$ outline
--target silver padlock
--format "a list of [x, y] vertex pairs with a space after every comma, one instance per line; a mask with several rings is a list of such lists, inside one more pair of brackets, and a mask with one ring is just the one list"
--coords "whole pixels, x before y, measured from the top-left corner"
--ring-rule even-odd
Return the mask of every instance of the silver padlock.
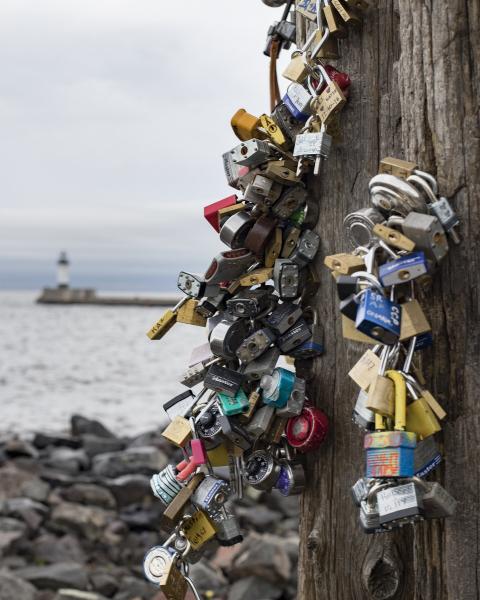
[[[246, 186], [244, 193], [243, 201], [251, 204], [263, 206], [264, 205], [268, 207], [274, 202], [272, 201], [267, 201], [265, 196], [257, 192], [253, 186], [253, 181]], [[259, 176], [257, 175], [255, 179]]]
[[246, 166], [253, 168], [263, 163], [273, 157], [268, 142], [257, 139], [251, 139], [243, 142], [231, 150], [232, 159], [235, 164]]
[[271, 428], [275, 415], [275, 408], [270, 405], [266, 405], [259, 408], [254, 414], [252, 418], [245, 428], [252, 437], [256, 439], [260, 438], [263, 435]]
[[362, 501], [366, 500], [371, 487], [375, 480], [371, 478], [362, 477], [357, 480], [357, 482], [352, 486], [351, 491], [352, 499], [357, 506], [360, 506]]
[[230, 513], [223, 507], [219, 517], [215, 517], [213, 523], [216, 530], [219, 543], [222, 546], [232, 546], [243, 541], [243, 537], [238, 520], [234, 515]]
[[173, 465], [169, 465], [158, 473], [152, 476], [150, 480], [150, 485], [154, 496], [161, 500], [165, 506], [168, 506], [178, 494], [181, 490], [183, 486], [177, 481]]
[[254, 225], [255, 221], [247, 211], [240, 211], [227, 219], [220, 229], [220, 240], [233, 250], [244, 247], [245, 238], [250, 230]]
[[225, 282], [234, 280], [246, 273], [247, 269], [256, 261], [255, 256], [250, 251], [244, 248], [220, 252], [212, 261], [205, 274], [205, 279], [206, 283], [211, 284]]
[[218, 518], [221, 513], [222, 508], [230, 494], [230, 487], [227, 481], [215, 477], [208, 474], [203, 481], [198, 485], [191, 497], [191, 502], [199, 509], [206, 512], [210, 516]]
[[299, 265], [299, 267], [304, 267], [313, 260], [319, 248], [320, 241], [320, 237], [316, 232], [306, 229], [302, 234], [299, 240], [297, 247], [290, 257], [291, 261]]
[[422, 250], [429, 259], [439, 262], [445, 257], [449, 249], [448, 242], [443, 228], [439, 220], [435, 216], [414, 212], [410, 212], [401, 223], [401, 227], [404, 234], [415, 243], [416, 249]]
[[292, 391], [285, 406], [277, 409], [277, 417], [290, 418], [300, 415], [304, 406], [306, 398], [306, 380], [296, 377]]
[[429, 482], [421, 480], [415, 478], [415, 483], [422, 488], [423, 492], [422, 501], [425, 518], [429, 519], [434, 518], [446, 518], [454, 515], [458, 502], [437, 482]]
[[368, 392], [362, 389], [359, 392], [353, 411], [352, 417], [355, 424], [359, 426], [362, 430], [369, 431], [373, 431], [375, 426], [375, 414], [370, 409], [366, 408], [366, 404], [368, 400]]
[[229, 359], [235, 357], [237, 350], [249, 332], [250, 327], [250, 323], [245, 319], [222, 318], [218, 324], [213, 328], [209, 336], [209, 340], [211, 351], [215, 356]]
[[235, 163], [234, 163], [232, 155], [230, 151], [223, 154], [222, 157], [225, 175], [229, 186], [240, 190], [239, 179], [241, 171], [245, 170], [247, 168]]
[[275, 106], [272, 116], [280, 128], [283, 134], [292, 142], [293, 142], [304, 126], [304, 122], [297, 120], [292, 114], [283, 101]]
[[255, 318], [268, 309], [272, 310], [276, 303], [272, 296], [273, 286], [265, 286], [265, 287], [247, 290], [243, 290], [234, 297], [226, 301], [227, 310], [232, 316], [242, 318]]
[[273, 277], [275, 290], [282, 299], [297, 298], [300, 294], [300, 270], [299, 265], [295, 263], [290, 259], [276, 259], [274, 264]]
[[254, 488], [265, 491], [271, 490], [279, 478], [281, 471], [281, 464], [275, 459], [271, 453], [266, 450], [257, 450], [248, 456], [245, 460], [245, 470], [243, 475], [245, 482]]
[[263, 328], [254, 332], [244, 340], [236, 350], [236, 355], [242, 363], [248, 363], [256, 359], [263, 354], [274, 341], [276, 337], [274, 333], [267, 328]]
[[454, 244], [460, 244], [460, 238], [455, 229], [460, 223], [459, 219], [446, 197], [441, 197], [430, 205], [431, 210], [439, 220], [445, 230], [450, 236]]
[[208, 318], [212, 317], [220, 308], [226, 299], [229, 295], [227, 291], [225, 290], [214, 296], [210, 296], [202, 298], [199, 302], [196, 308], [196, 312], [205, 317]]
[[303, 463], [298, 460], [293, 461], [289, 460], [281, 460], [281, 468], [279, 477], [275, 485], [275, 489], [277, 489], [282, 496], [289, 496], [301, 494], [304, 490], [306, 481], [305, 469]]
[[424, 195], [418, 191], [415, 187], [403, 179], [389, 174], [380, 174], [375, 176], [370, 180], [369, 185], [370, 198], [373, 206], [388, 213], [392, 213], [405, 216], [412, 211], [420, 213], [427, 213], [428, 209]]
[[277, 363], [280, 356], [280, 350], [274, 346], [265, 351], [261, 356], [247, 364], [244, 370], [244, 374], [247, 379], [251, 381], [259, 381], [263, 375], [270, 375], [273, 371]]
[[213, 296], [218, 294], [220, 287], [216, 284], [212, 284], [208, 285], [205, 281], [202, 275], [180, 271], [177, 281], [177, 287], [187, 295], [193, 298], [202, 298], [206, 296]]
[[385, 217], [376, 209], [372, 207], [365, 207], [348, 214], [345, 218], [343, 222], [346, 232], [347, 238], [355, 249], [359, 246], [368, 247], [375, 241], [372, 230], [375, 225], [385, 223]]
[[297, 210], [303, 206], [306, 202], [308, 193], [306, 189], [302, 186], [297, 185], [293, 186], [287, 187], [280, 197], [275, 203], [272, 208], [272, 213], [277, 217], [281, 219], [287, 219]]
[[280, 196], [284, 187], [281, 184], [270, 179], [262, 175], [258, 174], [255, 177], [251, 185], [252, 191], [264, 198], [264, 202], [267, 206], [271, 206]]
[[390, 529], [394, 527], [402, 526], [403, 524], [415, 522], [423, 519], [422, 496], [418, 485], [412, 482], [401, 485], [395, 485], [387, 489], [380, 490], [377, 495], [377, 499], [380, 524], [384, 527]]
[[273, 312], [272, 312], [264, 319], [267, 325], [273, 330], [279, 334], [283, 334], [289, 329], [301, 318], [303, 313], [302, 309], [299, 305], [289, 302], [284, 302], [278, 305]]

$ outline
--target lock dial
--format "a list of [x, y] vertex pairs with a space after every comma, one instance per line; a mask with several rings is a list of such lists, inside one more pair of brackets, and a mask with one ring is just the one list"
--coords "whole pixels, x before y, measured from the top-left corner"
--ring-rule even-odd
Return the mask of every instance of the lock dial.
[[265, 450], [259, 450], [252, 453], [247, 459], [245, 463], [245, 472], [244, 477], [247, 483], [256, 489], [265, 490], [270, 490], [277, 481], [280, 475], [281, 469], [280, 465], [276, 462], [271, 454]]

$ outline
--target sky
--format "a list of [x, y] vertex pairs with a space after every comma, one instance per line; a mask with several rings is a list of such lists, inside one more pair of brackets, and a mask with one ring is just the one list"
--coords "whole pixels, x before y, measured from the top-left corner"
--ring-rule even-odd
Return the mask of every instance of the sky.
[[[230, 117], [241, 107], [256, 115], [268, 111], [268, 59], [262, 54], [269, 24], [281, 16], [282, 8], [271, 9], [258, 0], [185, 0], [181, 3], [155, 0], [2, 0], [0, 7], [0, 289], [32, 289], [55, 284], [55, 263], [60, 250], [66, 250], [71, 261], [71, 282], [73, 286], [92, 285], [100, 290], [165, 291], [175, 290], [178, 271], [204, 272], [214, 255], [225, 248], [203, 216], [203, 206], [235, 193], [226, 183], [221, 156], [239, 142], [230, 128]], [[292, 50], [283, 52], [282, 63], [286, 62]]]

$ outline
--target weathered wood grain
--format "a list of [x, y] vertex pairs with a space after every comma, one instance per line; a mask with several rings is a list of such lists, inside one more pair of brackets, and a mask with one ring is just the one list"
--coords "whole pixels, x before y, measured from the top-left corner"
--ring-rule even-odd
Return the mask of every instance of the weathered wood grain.
[[[321, 207], [317, 231], [323, 239], [316, 263], [322, 285], [313, 302], [325, 327], [326, 354], [312, 366], [309, 395], [328, 415], [333, 427], [328, 441], [316, 455], [309, 457], [308, 488], [303, 497], [298, 598], [302, 600], [332, 599], [361, 599], [468, 600], [479, 597], [479, 542], [480, 401], [479, 256], [480, 218], [479, 69], [480, 45], [479, 28], [480, 0], [381, 0], [373, 2], [362, 27], [341, 43], [341, 68], [349, 73], [353, 82], [350, 101], [343, 113], [343, 143], [334, 149], [320, 177], [311, 182]], [[430, 387], [449, 413], [443, 432], [445, 462], [436, 475], [459, 501], [457, 517], [443, 522], [429, 522], [385, 535], [365, 536], [357, 523], [357, 512], [350, 497], [350, 487], [363, 472], [362, 434], [349, 420], [357, 392], [346, 374], [364, 347], [342, 340], [335, 290], [330, 274], [323, 266], [323, 256], [348, 249], [341, 222], [348, 211], [368, 205], [367, 182], [376, 171], [381, 156], [392, 155], [416, 161], [425, 169], [437, 175], [442, 192], [451, 199], [462, 221], [462, 246], [453, 248], [439, 272], [432, 290], [422, 297], [434, 329], [434, 348], [424, 352], [423, 362]]]

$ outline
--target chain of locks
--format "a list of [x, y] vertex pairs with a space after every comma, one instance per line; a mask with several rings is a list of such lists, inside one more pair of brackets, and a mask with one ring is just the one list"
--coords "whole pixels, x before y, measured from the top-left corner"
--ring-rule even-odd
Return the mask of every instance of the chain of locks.
[[[208, 342], [193, 349], [189, 364], [179, 382], [189, 389], [163, 404], [170, 421], [162, 435], [182, 452], [182, 461], [168, 466], [150, 479], [153, 493], [164, 506], [161, 528], [170, 533], [166, 542], [147, 551], [143, 569], [148, 580], [160, 587], [168, 600], [184, 599], [189, 586], [197, 599], [201, 598], [188, 574], [188, 566], [219, 546], [231, 546], [243, 540], [239, 525], [227, 502], [234, 494], [241, 498], [246, 485], [262, 492], [276, 491], [285, 496], [301, 493], [305, 485], [304, 455], [318, 448], [328, 432], [328, 417], [306, 397], [306, 382], [290, 369], [296, 359], [308, 360], [323, 354], [323, 334], [314, 309], [302, 306], [319, 285], [310, 265], [319, 248], [319, 236], [314, 230], [318, 216], [318, 205], [308, 192], [305, 180], [307, 174], [317, 175], [338, 133], [338, 114], [347, 101], [350, 77], [325, 63], [325, 59], [339, 58], [337, 39], [346, 36], [346, 25], [355, 25], [367, 4], [362, 0], [296, 0], [296, 13], [315, 26], [304, 45], [295, 52], [283, 75], [290, 81], [286, 92], [270, 114], [257, 117], [240, 108], [231, 119], [231, 126], [241, 142], [222, 156], [227, 183], [240, 192], [205, 207], [204, 215], [228, 249], [217, 254], [203, 275], [180, 271], [177, 284], [185, 297], [154, 324], [147, 336], [159, 341], [177, 322], [208, 328]], [[349, 373], [361, 389], [354, 411], [354, 421], [365, 431], [366, 473], [353, 487], [353, 496], [360, 509], [360, 521], [366, 532], [386, 531], [405, 522], [453, 514], [455, 502], [440, 485], [423, 480], [441, 459], [433, 439], [445, 412], [412, 372], [415, 368], [414, 354], [432, 343], [430, 327], [414, 294], [414, 283], [425, 282], [448, 251], [447, 232], [458, 243], [455, 227], [458, 221], [446, 198], [439, 198], [436, 179], [406, 161], [387, 157], [369, 184], [371, 205], [348, 215], [344, 224], [355, 251], [326, 257], [325, 263], [335, 277], [345, 338], [373, 344]], [[295, 41], [295, 15], [291, 0], [262, 0], [271, 7], [286, 4], [282, 18], [269, 29], [265, 55], [274, 47], [287, 48]]]

